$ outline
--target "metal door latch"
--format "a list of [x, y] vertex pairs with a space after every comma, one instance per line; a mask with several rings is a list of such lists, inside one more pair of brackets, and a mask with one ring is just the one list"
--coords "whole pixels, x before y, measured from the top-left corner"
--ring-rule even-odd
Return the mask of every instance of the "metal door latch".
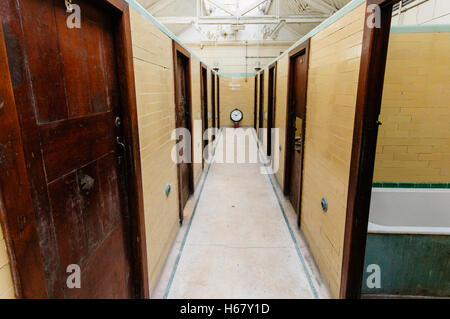
[[121, 125], [121, 118], [120, 117], [116, 117], [115, 121], [115, 125], [118, 129]]

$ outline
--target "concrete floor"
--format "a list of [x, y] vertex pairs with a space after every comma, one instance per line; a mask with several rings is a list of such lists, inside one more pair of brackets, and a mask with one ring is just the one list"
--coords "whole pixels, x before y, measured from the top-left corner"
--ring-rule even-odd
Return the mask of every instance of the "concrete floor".
[[[331, 296], [316, 266], [301, 232], [296, 225], [296, 216], [288, 199], [283, 196], [278, 184], [273, 176], [261, 174], [262, 165], [258, 163], [234, 164], [225, 164], [213, 162], [209, 167], [205, 164], [205, 170], [196, 192], [187, 203], [185, 210], [185, 221], [177, 236], [159, 280], [152, 293], [152, 298], [256, 298], [330, 298]], [[222, 150], [230, 151], [230, 145], [224, 146], [224, 131], [233, 129], [225, 128], [216, 142], [216, 159], [221, 158]], [[242, 150], [249, 146], [241, 142], [237, 147]]]

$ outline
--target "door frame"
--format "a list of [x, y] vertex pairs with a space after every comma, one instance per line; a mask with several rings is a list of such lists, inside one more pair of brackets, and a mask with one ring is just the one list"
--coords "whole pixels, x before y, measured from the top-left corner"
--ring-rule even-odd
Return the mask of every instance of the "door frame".
[[[192, 161], [193, 153], [193, 128], [192, 105], [191, 73], [191, 56], [189, 52], [182, 46], [174, 40], [172, 40], [173, 63], [174, 75], [174, 95], [175, 107], [178, 100], [180, 93], [177, 88], [177, 84], [178, 62], [177, 58], [179, 54], [183, 55], [187, 60], [186, 65], [186, 80], [188, 81], [187, 86], [187, 92], [186, 106], [188, 110], [189, 117], [188, 121], [190, 134], [191, 159], [190, 163], [187, 163], [189, 171], [189, 193], [191, 196], [194, 192], [194, 182], [193, 159]], [[182, 224], [184, 217], [183, 213], [184, 209], [181, 198], [182, 188], [181, 189], [182, 182], [181, 178], [180, 169], [181, 165], [177, 163], [178, 187], [179, 211], [180, 225]]]
[[[300, 173], [300, 180], [301, 186], [303, 186], [303, 177], [305, 141], [306, 123], [307, 94], [309, 69], [310, 49], [310, 39], [308, 39], [289, 52], [288, 83], [287, 101], [286, 120], [285, 146], [284, 179], [283, 191], [286, 196], [290, 194], [290, 180], [292, 160], [294, 152], [294, 141], [292, 138], [294, 132], [291, 124], [296, 116], [295, 113], [295, 107], [292, 102], [294, 90], [294, 59], [302, 55], [305, 55], [305, 62], [307, 66], [305, 85], [305, 106], [302, 130], [302, 134], [303, 138], [302, 143], [302, 153]], [[299, 228], [301, 225], [301, 213], [302, 193], [303, 187], [299, 188], [299, 206], [297, 214], [297, 221]]]
[[259, 116], [258, 123], [259, 121], [258, 130], [258, 135], [260, 139], [261, 143], [263, 141], [263, 137], [261, 132], [261, 128], [262, 130], [264, 126], [263, 120], [264, 122], [264, 74], [264, 70], [262, 70], [259, 75]]
[[[4, 116], [0, 116], [0, 127], [9, 129], [17, 138], [4, 150], [13, 155], [14, 160], [6, 164], [4, 168], [0, 170], [0, 182], [9, 181], [8, 186], [0, 190], [0, 218], [9, 255], [16, 298], [48, 298], [44, 268], [39, 241], [33, 203], [29, 187], [22, 188], [14, 194], [11, 190], [18, 185], [11, 185], [10, 177], [6, 175], [6, 170], [17, 175], [22, 185], [29, 185], [29, 179], [26, 166], [20, 125], [14, 99], [14, 93], [11, 86], [12, 99], [6, 101], [14, 104], [4, 108]], [[131, 263], [133, 294], [135, 298], [150, 298], [149, 289], [145, 221], [138, 125], [134, 74], [129, 5], [125, 0], [98, 0], [110, 8], [112, 12], [117, 14], [117, 20], [115, 29], [117, 66], [118, 74], [123, 74], [118, 78], [121, 98], [124, 144], [129, 146], [126, 153], [127, 159], [127, 179], [128, 199], [130, 219]], [[0, 58], [7, 59], [2, 31], [0, 41]], [[8, 67], [5, 74], [10, 75], [8, 64], [1, 62], [1, 68]], [[16, 206], [20, 203], [21, 207]]]
[[400, 0], [367, 0], [365, 22], [373, 12], [367, 12], [367, 6], [374, 4], [379, 6], [381, 13], [381, 28], [370, 28], [364, 23], [360, 66], [355, 115], [347, 203], [341, 278], [340, 298], [360, 299], [364, 266], [365, 250], [374, 168], [379, 122], [378, 120], [381, 108], [381, 104], [392, 14], [392, 6]]
[[204, 169], [204, 152], [205, 148], [209, 141], [204, 139], [204, 134], [208, 129], [208, 97], [207, 72], [208, 70], [206, 65], [202, 62], [200, 62], [200, 73], [201, 107], [202, 129], [202, 169]]
[[274, 155], [273, 154], [273, 142], [272, 138], [271, 129], [275, 127], [276, 113], [276, 91], [277, 87], [276, 83], [277, 79], [277, 61], [276, 61], [268, 67], [268, 116], [267, 123], [268, 121], [267, 134], [267, 148], [266, 152], [268, 156], [270, 151], [270, 156]]

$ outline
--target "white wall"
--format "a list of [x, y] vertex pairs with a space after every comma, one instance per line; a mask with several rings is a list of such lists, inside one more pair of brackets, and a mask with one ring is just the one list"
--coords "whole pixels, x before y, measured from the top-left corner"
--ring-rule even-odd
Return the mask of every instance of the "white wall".
[[260, 62], [262, 68], [266, 66], [269, 62], [273, 60], [292, 45], [294, 42], [281, 42], [276, 45], [258, 45], [253, 43], [248, 45], [247, 50], [247, 56], [256, 57], [260, 58], [251, 58], [247, 59], [247, 68], [246, 65], [246, 49], [245, 44], [227, 45], [204, 45], [201, 48], [200, 44], [187, 44], [192, 50], [196, 54], [209, 65], [213, 68], [217, 66], [222, 74], [239, 73], [255, 73], [256, 62]]
[[392, 25], [406, 25], [429, 24], [450, 24], [450, 0], [416, 0], [409, 4], [404, 6], [401, 14], [398, 16], [398, 10], [393, 12], [394, 16], [392, 20]]

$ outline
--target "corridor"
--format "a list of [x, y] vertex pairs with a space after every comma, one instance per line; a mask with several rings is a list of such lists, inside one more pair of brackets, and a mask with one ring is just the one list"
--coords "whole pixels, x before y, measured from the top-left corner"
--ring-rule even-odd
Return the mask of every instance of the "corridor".
[[2, 0], [0, 11], [0, 87], [0, 299], [143, 299], [234, 298], [241, 299], [410, 298], [449, 298], [450, 197], [450, 0], [435, 0]]
[[[230, 153], [235, 144], [230, 142], [225, 143], [226, 130], [235, 130], [231, 128], [223, 128], [215, 143], [215, 158], [209, 167], [205, 169], [198, 192], [191, 198], [185, 209], [185, 223], [179, 233], [170, 253], [159, 282], [155, 288], [152, 298], [315, 298], [330, 298], [328, 290], [323, 282], [307, 246], [296, 225], [296, 216], [289, 201], [284, 198], [275, 179], [261, 173], [262, 163], [220, 163], [223, 156]], [[245, 130], [238, 130], [236, 153], [252, 149], [242, 136]], [[253, 132], [247, 136], [252, 136], [250, 143], [257, 143], [253, 129], [247, 128]]]

